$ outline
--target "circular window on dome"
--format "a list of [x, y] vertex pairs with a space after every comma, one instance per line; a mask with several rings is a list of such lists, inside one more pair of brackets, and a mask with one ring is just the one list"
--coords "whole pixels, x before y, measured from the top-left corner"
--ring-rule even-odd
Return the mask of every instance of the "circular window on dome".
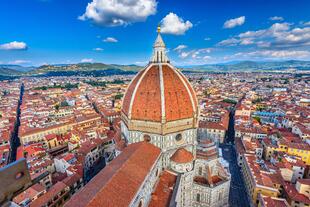
[[151, 137], [149, 135], [145, 134], [143, 138], [144, 138], [144, 141], [149, 142], [151, 141]]
[[182, 140], [182, 135], [181, 134], [177, 134], [175, 138], [176, 141], [178, 142]]

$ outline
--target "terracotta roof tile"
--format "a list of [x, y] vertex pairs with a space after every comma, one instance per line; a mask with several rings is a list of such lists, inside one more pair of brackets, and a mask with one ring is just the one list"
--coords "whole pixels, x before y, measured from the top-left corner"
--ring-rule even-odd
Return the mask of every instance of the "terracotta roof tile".
[[164, 171], [161, 175], [159, 179], [159, 181], [156, 187], [154, 192], [152, 194], [151, 200], [148, 206], [149, 207], [168, 207], [170, 202], [171, 197], [173, 192], [173, 188], [174, 188], [176, 182], [177, 176], [167, 171]]
[[191, 162], [194, 158], [193, 154], [185, 149], [183, 148], [178, 149], [173, 155], [172, 155], [170, 159], [175, 162], [180, 163], [186, 163]]
[[87, 206], [91, 207], [100, 206], [110, 206], [127, 207], [130, 203], [138, 191], [160, 154], [160, 149], [149, 143], [143, 142], [132, 144], [125, 148], [123, 152], [92, 179], [81, 191], [74, 195], [71, 199], [65, 206], [70, 207], [83, 207]]

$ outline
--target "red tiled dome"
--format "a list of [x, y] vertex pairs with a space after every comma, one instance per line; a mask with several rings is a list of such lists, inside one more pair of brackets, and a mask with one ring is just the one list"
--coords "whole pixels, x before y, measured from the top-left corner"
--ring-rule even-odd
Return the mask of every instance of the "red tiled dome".
[[193, 118], [197, 112], [197, 99], [194, 91], [189, 82], [183, 74], [168, 63], [164, 64], [151, 64], [137, 74], [129, 86], [124, 97], [122, 109], [123, 113], [131, 120], [141, 120], [157, 122], [162, 122], [164, 119], [166, 122], [189, 118]]
[[171, 157], [170, 160], [177, 163], [186, 163], [191, 162], [194, 158], [193, 154], [185, 149], [183, 148], [178, 149]]

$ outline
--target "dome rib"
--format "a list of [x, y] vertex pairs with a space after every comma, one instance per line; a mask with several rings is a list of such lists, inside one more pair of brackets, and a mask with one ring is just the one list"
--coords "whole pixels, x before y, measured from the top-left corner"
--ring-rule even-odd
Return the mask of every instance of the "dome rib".
[[187, 79], [178, 71], [174, 67], [167, 63], [168, 64], [151, 64], [137, 75], [130, 84], [125, 94], [123, 104], [123, 112], [130, 120], [137, 120], [159, 122], [163, 123], [173, 121], [190, 118], [194, 118], [196, 116], [197, 106], [196, 96]]

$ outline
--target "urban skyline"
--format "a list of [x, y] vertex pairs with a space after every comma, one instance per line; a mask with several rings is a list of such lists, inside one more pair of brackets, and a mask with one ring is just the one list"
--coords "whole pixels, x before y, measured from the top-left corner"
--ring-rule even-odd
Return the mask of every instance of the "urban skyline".
[[[79, 1], [42, 0], [28, 1], [14, 1], [18, 7], [16, 13], [2, 25], [6, 30], [0, 49], [0, 206], [11, 207], [213, 207], [310, 207], [310, 24], [306, 10], [309, 2], [298, 1], [300, 4], [276, 1], [229, 1], [205, 1], [172, 3], [161, 0], [99, 0]], [[0, 17], [11, 16], [11, 12], [4, 8]], [[18, 18], [24, 23], [21, 28], [15, 26]], [[56, 11], [60, 14], [52, 18], [51, 13]], [[67, 57], [73, 57], [69, 61], [63, 62]], [[7, 40], [13, 36], [17, 38], [12, 41]]]

